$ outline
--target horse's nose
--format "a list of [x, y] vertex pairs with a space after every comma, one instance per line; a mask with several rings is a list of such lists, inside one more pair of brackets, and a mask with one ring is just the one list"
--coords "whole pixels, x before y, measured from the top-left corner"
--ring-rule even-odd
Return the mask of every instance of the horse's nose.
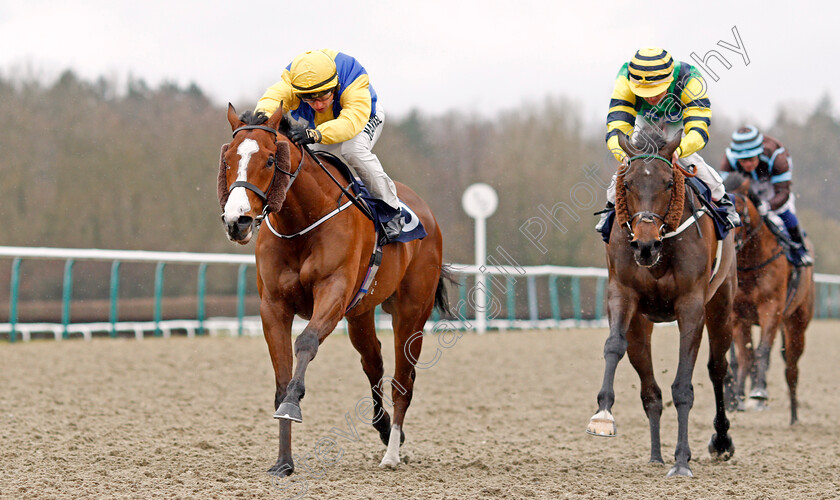
[[235, 222], [234, 224], [239, 234], [244, 235], [248, 232], [253, 222], [253, 218], [249, 216], [240, 216]]

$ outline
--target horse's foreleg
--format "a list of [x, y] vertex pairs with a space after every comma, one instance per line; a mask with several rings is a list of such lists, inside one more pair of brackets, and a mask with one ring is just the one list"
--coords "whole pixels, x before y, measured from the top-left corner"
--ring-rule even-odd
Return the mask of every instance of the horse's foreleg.
[[640, 377], [641, 387], [640, 394], [644, 410], [649, 420], [651, 445], [650, 456], [650, 463], [664, 464], [661, 453], [660, 434], [660, 420], [662, 412], [662, 397], [661, 390], [655, 380], [651, 355], [651, 335], [654, 324], [641, 316], [636, 316], [627, 333], [628, 346], [627, 350], [628, 358]]
[[762, 404], [769, 398], [767, 388], [766, 375], [770, 362], [770, 353], [781, 322], [781, 318], [783, 303], [773, 300], [759, 303], [757, 307], [761, 332], [760, 340], [755, 352], [755, 380], [750, 394], [750, 398], [759, 400]]
[[728, 434], [729, 422], [726, 412], [725, 390], [724, 386], [728, 371], [728, 365], [726, 355], [732, 342], [732, 328], [733, 316], [731, 312], [731, 301], [734, 294], [734, 270], [733, 279], [722, 284], [717, 293], [706, 307], [705, 321], [709, 339], [709, 353], [708, 370], [714, 391], [716, 407], [715, 416], [713, 423], [715, 432], [709, 443], [709, 451], [713, 458], [727, 461], [734, 453], [734, 445], [731, 438]]
[[605, 369], [601, 388], [597, 396], [598, 410], [590, 419], [586, 432], [590, 435], [611, 437], [616, 435], [616, 426], [611, 411], [615, 399], [614, 386], [615, 371], [619, 362], [623, 357], [627, 349], [627, 343], [626, 334], [631, 320], [636, 313], [637, 297], [628, 289], [617, 290], [618, 286], [611, 285], [609, 290], [608, 309], [610, 332], [604, 347]]
[[[293, 315], [277, 304], [261, 301], [260, 312], [265, 336], [275, 375], [275, 389], [274, 409], [277, 409], [286, 393], [287, 385], [291, 379], [292, 371], [291, 327]], [[271, 475], [286, 476], [294, 472], [294, 464], [291, 449], [291, 422], [287, 420], [279, 420], [279, 448], [277, 461], [268, 471]]]
[[693, 406], [694, 396], [692, 378], [702, 334], [704, 323], [703, 296], [689, 295], [681, 298], [675, 306], [680, 335], [679, 361], [675, 379], [671, 387], [672, 395], [678, 418], [678, 437], [675, 455], [675, 464], [669, 472], [667, 476], [693, 476], [689, 464], [691, 454], [688, 439], [688, 419], [690, 410]]
[[750, 321], [743, 318], [733, 318], [732, 344], [737, 358], [735, 374], [736, 378], [735, 387], [735, 396], [737, 400], [737, 409], [743, 412], [746, 408], [744, 402], [746, 380], [749, 374], [753, 373], [754, 367], [754, 358], [753, 349], [751, 343], [751, 325]]
[[302, 415], [300, 407], [300, 400], [305, 396], [305, 388], [304, 377], [309, 363], [315, 358], [320, 344], [334, 329], [343, 314], [343, 293], [337, 293], [337, 286], [330, 290], [325, 290], [322, 294], [315, 293], [315, 302], [313, 308], [313, 316], [304, 330], [297, 338], [294, 344], [294, 351], [297, 362], [293, 376], [288, 385], [286, 394], [274, 415], [275, 418], [285, 419], [302, 423]]
[[383, 444], [387, 445], [390, 431], [391, 421], [389, 414], [384, 408], [382, 398], [382, 390], [384, 370], [381, 348], [381, 344], [376, 335], [374, 310], [348, 320], [348, 332], [351, 343], [360, 354], [362, 367], [370, 383], [373, 403], [372, 414], [370, 421], [371, 425], [378, 431]]

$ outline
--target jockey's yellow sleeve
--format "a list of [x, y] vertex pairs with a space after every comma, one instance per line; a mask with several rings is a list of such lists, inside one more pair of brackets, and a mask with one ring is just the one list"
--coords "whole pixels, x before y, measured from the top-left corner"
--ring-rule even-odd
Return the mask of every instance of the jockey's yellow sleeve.
[[674, 123], [682, 121], [685, 135], [681, 140], [679, 148], [681, 158], [703, 149], [708, 141], [709, 135], [708, 128], [711, 122], [711, 114], [710, 101], [706, 92], [706, 85], [699, 72], [692, 66], [684, 62], [677, 62], [674, 69], [675, 77], [665, 96], [657, 105], [653, 106], [634, 94], [630, 88], [628, 78], [628, 64], [623, 65], [616, 78], [608, 112], [606, 141], [608, 148], [619, 162], [627, 156], [618, 144], [618, 130], [629, 136], [633, 134], [636, 118], [640, 113], [655, 123], [660, 120], [666, 123]]
[[326, 53], [335, 60], [339, 83], [338, 91], [332, 106], [322, 113], [317, 113], [309, 105], [302, 101], [292, 92], [290, 66], [286, 67], [281, 76], [281, 80], [269, 87], [257, 104], [256, 111], [262, 111], [270, 116], [283, 102], [284, 112], [291, 112], [294, 118], [307, 122], [309, 127], [314, 127], [322, 134], [322, 144], [333, 144], [346, 141], [359, 134], [376, 111], [376, 93], [370, 85], [368, 73], [354, 58], [333, 50], [325, 49]]

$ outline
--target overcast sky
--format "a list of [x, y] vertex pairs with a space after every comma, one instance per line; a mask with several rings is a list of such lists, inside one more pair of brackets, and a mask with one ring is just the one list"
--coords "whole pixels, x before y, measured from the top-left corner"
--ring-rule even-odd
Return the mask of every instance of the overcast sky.
[[[400, 116], [414, 108], [429, 116], [456, 109], [492, 118], [499, 111], [539, 105], [546, 97], [566, 97], [577, 102], [586, 124], [603, 123], [616, 70], [641, 46], [664, 46], [679, 60], [692, 62], [691, 52], [702, 58], [715, 49], [726, 61], [708, 60], [718, 79], [707, 76], [713, 112], [737, 119], [749, 118], [764, 126], [771, 124], [779, 104], [809, 112], [826, 92], [837, 103], [840, 67], [834, 59], [840, 40], [837, 4], [781, 1], [749, 2], [570, 2], [554, 0], [287, 1], [147, 0], [142, 1], [62, 0], [0, 0], [0, 73], [7, 77], [19, 74], [51, 80], [68, 67], [89, 81], [102, 76], [124, 83], [130, 73], [155, 87], [164, 79], [184, 85], [194, 82], [216, 102], [252, 106], [296, 54], [315, 48], [331, 47], [356, 57], [367, 68], [385, 111]], [[736, 26], [742, 50], [731, 50], [718, 44], [740, 45], [732, 29]]]

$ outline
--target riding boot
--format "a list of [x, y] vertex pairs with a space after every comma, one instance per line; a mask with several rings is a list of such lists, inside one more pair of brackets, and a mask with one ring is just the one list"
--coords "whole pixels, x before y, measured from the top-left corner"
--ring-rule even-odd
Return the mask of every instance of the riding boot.
[[792, 241], [797, 245], [792, 250], [795, 260], [794, 265], [797, 267], [803, 267], [812, 266], [814, 263], [813, 259], [808, 250], [804, 242], [803, 236], [799, 224], [791, 228], [787, 229]]
[[380, 244], [384, 245], [396, 239], [400, 234], [404, 223], [401, 212], [399, 212], [383, 225], [384, 229], [384, 241]]
[[600, 212], [601, 216], [599, 221], [595, 227], [596, 231], [601, 232], [609, 216], [609, 212], [614, 209], [615, 206], [614, 203], [607, 201], [605, 210]]
[[736, 208], [730, 199], [728, 193], [726, 193], [715, 203], [720, 207], [725, 208], [727, 213], [726, 218], [729, 229], [733, 229], [737, 227], [741, 226], [742, 222]]

